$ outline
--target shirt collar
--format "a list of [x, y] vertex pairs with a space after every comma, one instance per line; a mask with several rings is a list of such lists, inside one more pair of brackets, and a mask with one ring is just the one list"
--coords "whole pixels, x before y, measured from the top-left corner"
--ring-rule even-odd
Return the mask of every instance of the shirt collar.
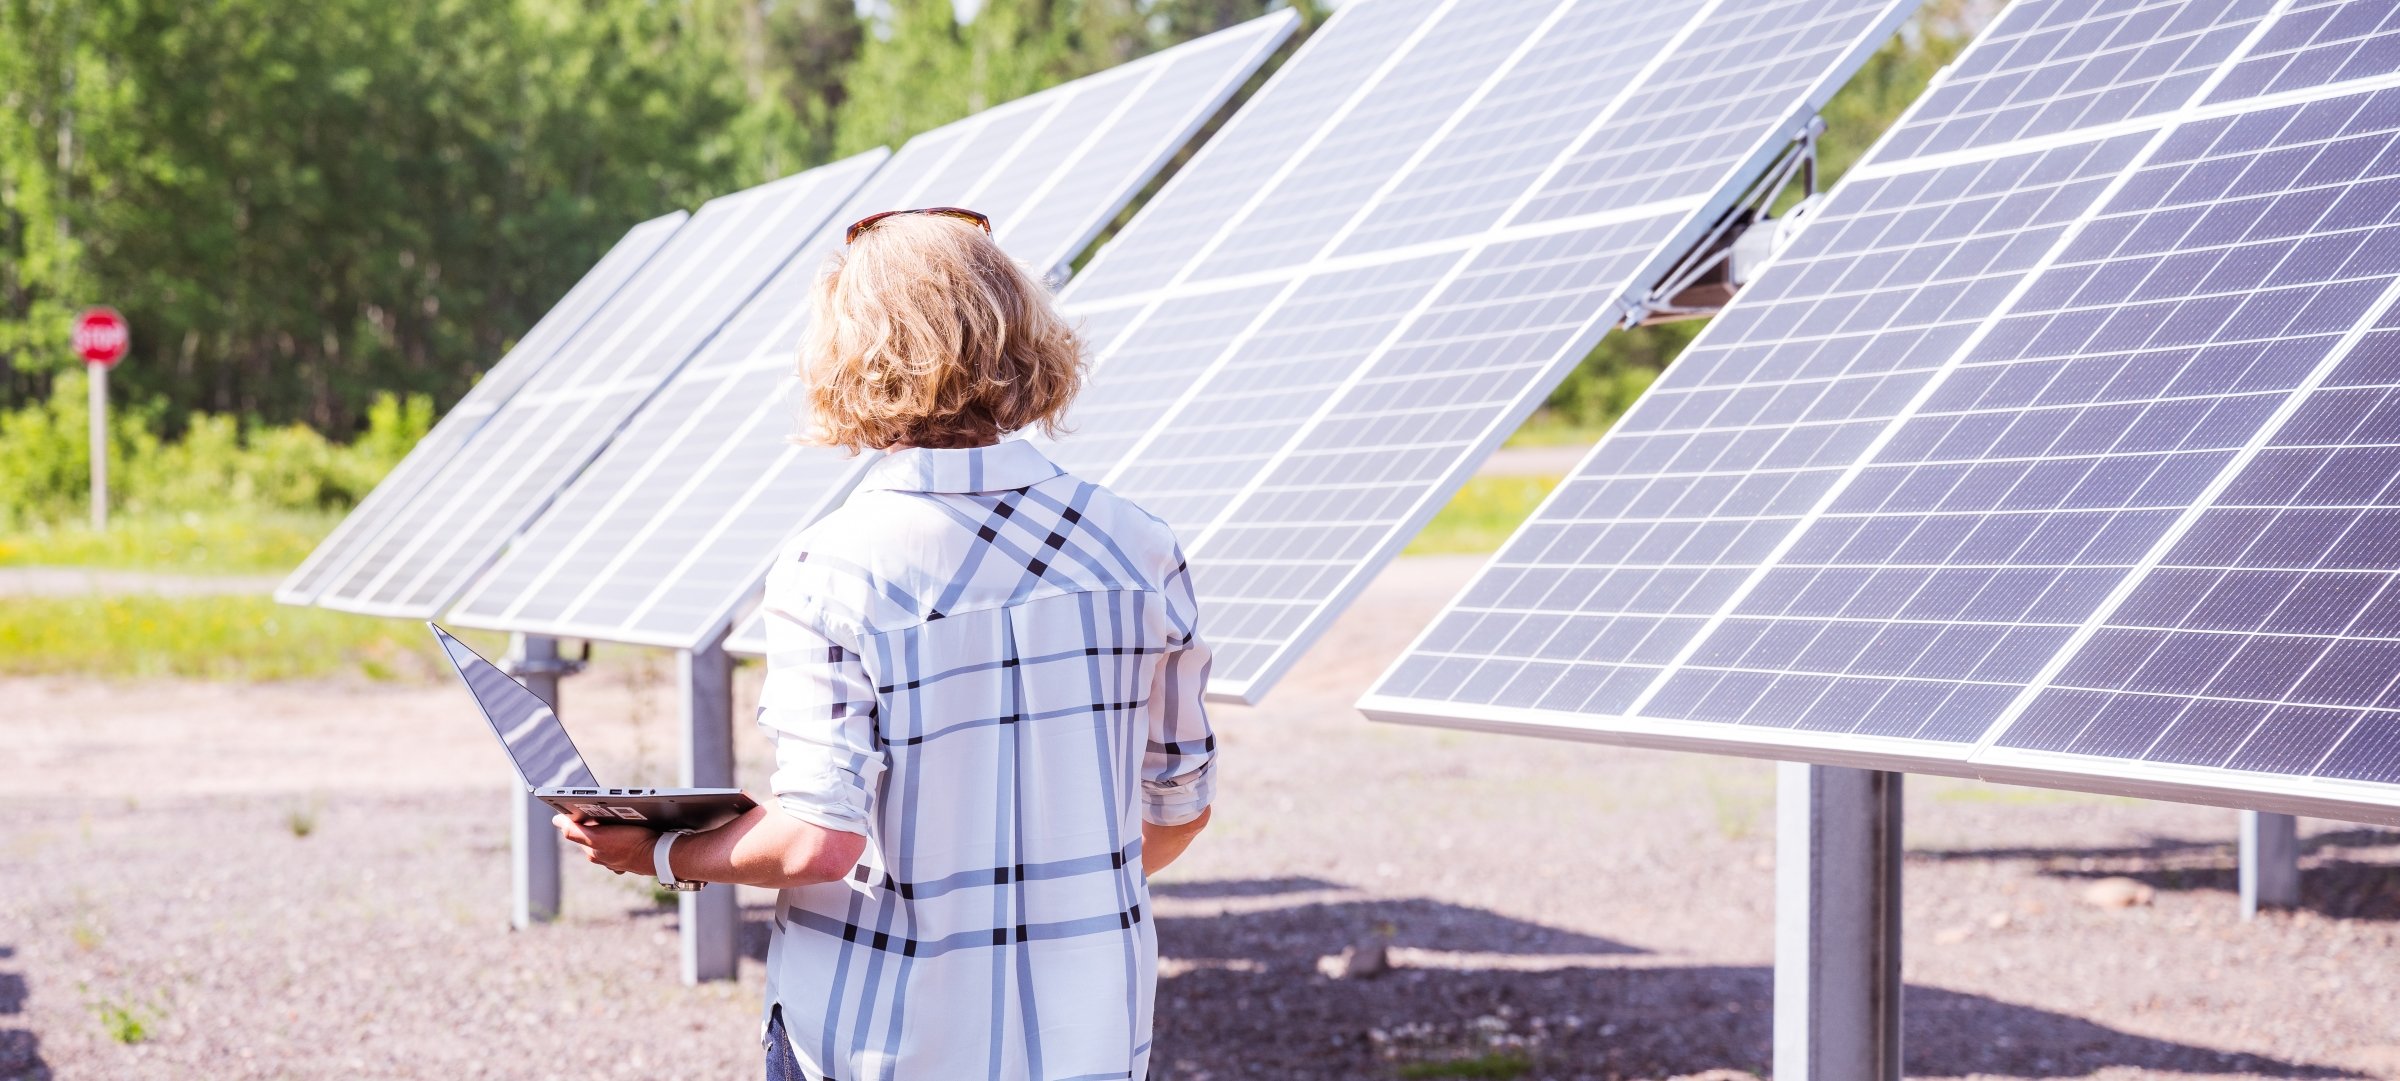
[[1037, 448], [1023, 439], [1010, 439], [988, 446], [972, 448], [908, 448], [886, 453], [871, 465], [857, 487], [861, 490], [888, 490], [936, 493], [978, 493], [1024, 488], [1064, 473]]

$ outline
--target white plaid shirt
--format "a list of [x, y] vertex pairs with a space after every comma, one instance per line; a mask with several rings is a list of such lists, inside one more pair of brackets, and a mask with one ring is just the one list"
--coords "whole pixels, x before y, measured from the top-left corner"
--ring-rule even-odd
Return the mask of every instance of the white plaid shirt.
[[764, 598], [770, 653], [758, 720], [777, 748], [772, 787], [783, 811], [819, 825], [866, 835], [865, 855], [850, 879], [781, 893], [767, 984], [804, 1071], [836, 1081], [1141, 1078], [1147, 1073], [1156, 949], [1140, 858], [1141, 821], [1178, 825], [1196, 818], [1212, 799], [1214, 739], [1201, 702], [1210, 656], [1196, 635], [1193, 587], [1170, 529], [1128, 501], [1062, 472], [1029, 443], [1014, 440], [974, 450], [900, 450], [878, 460], [846, 504], [795, 538], [769, 576]]

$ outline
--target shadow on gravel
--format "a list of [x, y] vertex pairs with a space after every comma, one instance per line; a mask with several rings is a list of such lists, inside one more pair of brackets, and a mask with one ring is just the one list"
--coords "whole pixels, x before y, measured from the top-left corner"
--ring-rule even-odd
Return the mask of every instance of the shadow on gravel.
[[1487, 911], [1419, 898], [1313, 902], [1234, 915], [1199, 917], [1161, 915], [1157, 922], [1162, 955], [1190, 959], [1273, 962], [1298, 960], [1307, 968], [1319, 957], [1373, 937], [1396, 947], [1456, 953], [1543, 956], [1635, 955], [1650, 952], [1616, 941], [1548, 927]]
[[1348, 886], [1309, 877], [1281, 877], [1268, 879], [1244, 880], [1223, 880], [1153, 883], [1150, 891], [1154, 897], [1181, 899], [1211, 899], [1273, 896], [1307, 892], [1348, 890]]
[[[2069, 879], [2132, 878], [2163, 891], [2211, 890], [2230, 894], [2238, 892], [2237, 852], [2231, 836], [2203, 841], [2161, 837], [2146, 845], [2093, 849], [2055, 848], [2013, 848], [1910, 851], [1911, 861], [1950, 862], [2023, 860], [2036, 862], [2044, 876]], [[2301, 874], [2301, 906], [2332, 919], [2400, 920], [2400, 865], [2349, 858], [2337, 854], [2352, 849], [2400, 847], [2400, 831], [2361, 826], [2309, 835], [2300, 840], [2304, 854], [2317, 857]]]
[[[1393, 1078], [1414, 1064], [1416, 1077], [1491, 1076], [1530, 1081], [1673, 1077], [1724, 1068], [1766, 1075], [1771, 1059], [1772, 971], [1765, 967], [1609, 967], [1566, 960], [1577, 955], [1641, 953], [1631, 946], [1464, 906], [1410, 899], [1322, 902], [1212, 916], [1162, 916], [1157, 923], [1162, 957], [1197, 964], [1159, 982], [1154, 1068], [1160, 1081], [1352, 1081]], [[1911, 986], [1904, 1004], [1907, 1068], [1925, 1074], [2037, 1078], [2086, 1075], [2113, 1067], [2187, 1075], [2243, 1074], [2296, 1079], [2360, 1078], [2356, 1072], [2143, 1037], [2054, 1012], [1946, 990]], [[1333, 980], [1318, 973], [1315, 962], [1372, 934], [1421, 949], [1527, 958], [1528, 967], [1398, 968], [1376, 978]], [[1308, 878], [1160, 885], [1159, 897], [1262, 897], [1343, 889]], [[744, 906], [741, 939], [744, 955], [763, 961], [772, 927], [768, 905]], [[1500, 1073], [1449, 1072], [1428, 1064], [1453, 1062]], [[0, 1068], [0, 1081], [20, 1080]]]
[[[53, 1075], [40, 1053], [38, 1036], [31, 1031], [0, 1026], [0, 1081], [50, 1081]], [[29, 993], [27, 983], [20, 973], [0, 972], [0, 1018], [11, 1017], [22, 1013]], [[0, 946], [0, 962], [13, 959], [16, 951], [13, 947]]]
[[[1661, 1078], [1725, 1069], [1765, 1074], [1771, 1058], [1772, 971], [1765, 967], [1612, 967], [1542, 955], [1638, 951], [1606, 940], [1534, 925], [1486, 911], [1424, 901], [1303, 903], [1288, 908], [1158, 920], [1162, 956], [1195, 964], [1159, 984], [1157, 1062], [1170, 1080], [1391, 1078], [1414, 1064], [1417, 1076], [1509, 1076], [1521, 1079]], [[1907, 1066], [1925, 1074], [2018, 1077], [2081, 1076], [2110, 1068], [2203, 1076], [2232, 1073], [2285, 1078], [2360, 1077], [2344, 1070], [2143, 1037], [2054, 1012], [1946, 990], [1911, 987], [1905, 1003]], [[1318, 973], [1315, 960], [1352, 944], [1375, 921], [1387, 922], [1395, 944], [1505, 956], [1478, 967], [1472, 957], [1442, 968], [1401, 967], [1376, 978], [1333, 980]], [[1429, 1064], [1459, 1062], [1455, 1075]]]

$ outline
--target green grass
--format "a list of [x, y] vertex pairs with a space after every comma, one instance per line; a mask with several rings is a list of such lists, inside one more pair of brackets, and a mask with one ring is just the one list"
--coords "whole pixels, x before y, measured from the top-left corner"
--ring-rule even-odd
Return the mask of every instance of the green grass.
[[95, 532], [84, 522], [40, 524], [0, 534], [0, 566], [68, 566], [197, 574], [259, 574], [284, 572], [299, 564], [339, 519], [339, 514], [259, 511], [237, 513], [120, 516], [111, 520], [108, 530]]
[[[171, 596], [129, 595], [0, 597], [0, 675], [71, 675], [107, 678], [178, 677], [252, 681], [312, 678], [357, 672], [377, 681], [431, 679], [442, 670], [431, 637], [417, 624], [314, 609], [279, 606], [263, 595]], [[472, 642], [479, 648], [491, 647], [496, 637], [478, 635]]]
[[108, 999], [94, 1004], [91, 1008], [107, 1035], [117, 1043], [128, 1045], [141, 1043], [148, 1039], [153, 1022], [148, 1011], [132, 1003], [113, 999]]
[[1495, 1079], [1499, 1081], [1520, 1077], [1532, 1069], [1533, 1063], [1523, 1053], [1503, 1052], [1455, 1060], [1409, 1063], [1398, 1067], [1398, 1077], [1410, 1079]]
[[1560, 478], [1524, 476], [1479, 476], [1471, 478], [1403, 552], [1409, 555], [1489, 553], [1495, 551], [1558, 482]]

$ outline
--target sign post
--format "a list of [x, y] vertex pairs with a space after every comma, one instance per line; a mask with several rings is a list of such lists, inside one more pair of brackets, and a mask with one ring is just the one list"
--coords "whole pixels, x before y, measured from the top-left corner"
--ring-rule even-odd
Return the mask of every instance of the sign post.
[[89, 397], [91, 492], [91, 521], [95, 531], [107, 528], [107, 382], [110, 369], [124, 357], [129, 347], [129, 332], [123, 317], [112, 308], [97, 307], [84, 310], [75, 320], [72, 336], [74, 347], [87, 366]]

